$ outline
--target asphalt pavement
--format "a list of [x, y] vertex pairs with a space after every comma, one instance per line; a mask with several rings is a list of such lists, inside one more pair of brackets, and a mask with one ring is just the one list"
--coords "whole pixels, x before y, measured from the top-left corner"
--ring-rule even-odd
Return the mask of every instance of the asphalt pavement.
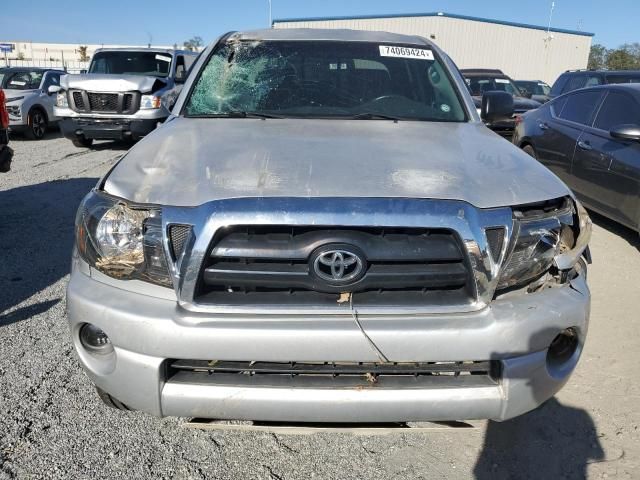
[[640, 478], [640, 243], [638, 234], [596, 215], [592, 247], [594, 262], [588, 274], [593, 296], [591, 322], [587, 344], [578, 369], [559, 395], [534, 412], [505, 423], [429, 424], [424, 432], [396, 430], [384, 435], [329, 432], [302, 435], [238, 430], [215, 430], [186, 428], [186, 419], [159, 419], [142, 413], [117, 411], [104, 406], [78, 364], [68, 336], [64, 296], [69, 270], [75, 210], [82, 197], [129, 147], [104, 141], [91, 150], [77, 148], [54, 131], [41, 141], [28, 141], [18, 137], [11, 139], [15, 154], [12, 172], [0, 176], [0, 479], [24, 478], [125, 479], [147, 478], [188, 479], [220, 478], [301, 479], [317, 478], [356, 479], [447, 479], [632, 478]]

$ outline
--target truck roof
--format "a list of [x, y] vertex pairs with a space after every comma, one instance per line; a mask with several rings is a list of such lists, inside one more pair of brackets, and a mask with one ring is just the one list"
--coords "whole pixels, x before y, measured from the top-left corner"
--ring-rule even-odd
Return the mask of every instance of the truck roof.
[[420, 46], [433, 46], [434, 44], [427, 39], [419, 36], [407, 35], [378, 31], [366, 31], [343, 29], [267, 29], [235, 32], [230, 35], [231, 39], [245, 40], [304, 41], [341, 41], [364, 42], [381, 42], [399, 44], [406, 44]]
[[171, 54], [175, 54], [198, 55], [199, 52], [177, 49], [158, 48], [152, 47], [108, 47], [96, 49], [94, 53], [114, 51], [115, 52], [155, 52]]
[[465, 76], [497, 76], [508, 77], [502, 70], [496, 69], [471, 68], [469, 69], [461, 69], [460, 72]]

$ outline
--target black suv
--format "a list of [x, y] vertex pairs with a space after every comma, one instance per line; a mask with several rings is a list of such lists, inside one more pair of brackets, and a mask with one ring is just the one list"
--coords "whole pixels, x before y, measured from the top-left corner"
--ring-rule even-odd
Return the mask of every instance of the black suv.
[[[493, 69], [462, 69], [460, 72], [464, 77], [478, 111], [481, 109], [483, 94], [489, 91], [503, 91], [512, 95], [514, 103], [514, 117], [525, 112], [540, 107], [541, 103], [525, 97], [510, 77], [504, 74], [501, 70]], [[499, 134], [507, 138], [510, 138], [515, 127], [515, 119], [510, 119], [486, 125]]]
[[640, 70], [612, 70], [608, 71], [602, 70], [570, 70], [560, 75], [553, 85], [549, 94], [550, 98], [554, 98], [560, 95], [582, 88], [606, 84], [635, 83], [640, 82]]

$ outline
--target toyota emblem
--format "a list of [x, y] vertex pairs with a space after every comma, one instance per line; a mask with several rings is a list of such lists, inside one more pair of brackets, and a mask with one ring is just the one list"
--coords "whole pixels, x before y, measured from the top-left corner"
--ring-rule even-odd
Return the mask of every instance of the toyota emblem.
[[354, 250], [345, 248], [322, 249], [313, 259], [313, 271], [316, 276], [330, 284], [337, 285], [342, 285], [355, 282], [363, 275], [365, 268], [365, 262], [363, 256]]

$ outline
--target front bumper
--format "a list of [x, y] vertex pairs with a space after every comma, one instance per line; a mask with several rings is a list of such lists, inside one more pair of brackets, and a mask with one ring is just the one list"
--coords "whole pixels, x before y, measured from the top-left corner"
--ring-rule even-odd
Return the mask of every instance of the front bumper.
[[[271, 421], [312, 422], [377, 422], [485, 419], [505, 420], [534, 409], [561, 389], [577, 364], [588, 327], [590, 296], [584, 276], [580, 275], [564, 286], [495, 301], [479, 312], [433, 315], [360, 315], [359, 320], [368, 337], [392, 362], [419, 362], [481, 360], [499, 361], [502, 367], [499, 382], [484, 382], [469, 377], [407, 388], [397, 387], [391, 382], [354, 388], [346, 388], [314, 381], [302, 387], [285, 383], [259, 386], [246, 383], [240, 374], [235, 381], [216, 382], [201, 376], [197, 381], [168, 375], [167, 359], [248, 360], [280, 362], [294, 361], [379, 362], [368, 340], [350, 315], [286, 315], [210, 314], [187, 312], [179, 307], [171, 291], [165, 289], [134, 292], [133, 284], [103, 279], [76, 257], [67, 293], [68, 314], [74, 346], [88, 375], [95, 384], [130, 407], [160, 416], [180, 416]], [[88, 353], [79, 342], [79, 330], [84, 322], [90, 322], [107, 332], [114, 346], [114, 353], [101, 357]], [[547, 348], [557, 334], [568, 327], [574, 327], [578, 334], [579, 346], [573, 355], [561, 365], [547, 365]]]
[[145, 136], [154, 130], [162, 119], [128, 119], [124, 118], [120, 119], [84, 118], [65, 118], [60, 121], [60, 129], [65, 137], [71, 139], [78, 137], [83, 137], [87, 139], [121, 140], [130, 139], [136, 140]]

